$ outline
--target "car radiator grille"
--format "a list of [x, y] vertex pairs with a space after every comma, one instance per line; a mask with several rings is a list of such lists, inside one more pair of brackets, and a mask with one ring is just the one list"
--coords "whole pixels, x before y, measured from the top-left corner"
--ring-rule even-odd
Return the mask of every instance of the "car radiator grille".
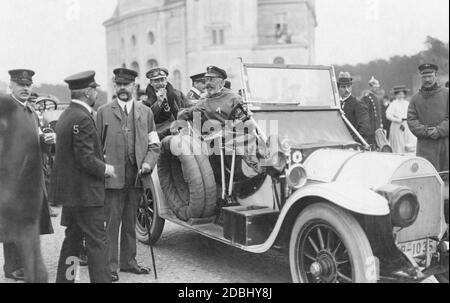
[[420, 206], [420, 211], [416, 222], [411, 226], [398, 232], [397, 237], [397, 242], [400, 243], [439, 236], [441, 230], [441, 226], [443, 210], [442, 189], [441, 185], [437, 178], [433, 176], [428, 177], [398, 180], [391, 182], [394, 184], [402, 186], [406, 186], [412, 189], [416, 192]]

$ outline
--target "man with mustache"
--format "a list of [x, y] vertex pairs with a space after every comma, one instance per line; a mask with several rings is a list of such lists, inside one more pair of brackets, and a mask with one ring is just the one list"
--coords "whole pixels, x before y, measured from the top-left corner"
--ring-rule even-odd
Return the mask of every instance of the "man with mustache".
[[192, 87], [188, 94], [187, 93], [187, 98], [193, 103], [195, 103], [199, 101], [204, 94], [205, 92], [205, 85], [206, 87], [205, 80], [205, 73], [199, 73], [201, 74], [197, 74], [190, 77], [192, 81]]
[[[349, 121], [361, 135], [367, 141], [367, 137], [369, 125], [369, 118], [366, 105], [355, 98], [352, 94], [352, 88], [353, 80], [348, 72], [343, 72], [339, 74], [338, 81], [339, 94], [341, 99], [341, 107], [344, 112], [346, 117]], [[358, 137], [352, 133], [352, 135], [355, 141], [359, 141]]]
[[430, 161], [439, 172], [449, 171], [449, 90], [440, 86], [437, 76], [438, 66], [430, 63], [426, 63], [419, 66], [419, 70], [422, 82], [422, 86], [419, 92], [412, 99], [409, 106], [407, 121], [411, 132], [418, 138], [417, 149], [417, 156], [423, 157]]
[[149, 71], [145, 76], [151, 81], [146, 90], [149, 99], [143, 103], [152, 109], [154, 116], [158, 134], [161, 140], [162, 139], [170, 134], [170, 129], [171, 125], [176, 119], [178, 114], [181, 109], [189, 107], [190, 103], [183, 93], [175, 89], [168, 80], [169, 73], [167, 69], [158, 67]]
[[[114, 85], [116, 98], [110, 103], [99, 108], [97, 115], [98, 134], [105, 144], [104, 149], [106, 162], [116, 167], [116, 177], [106, 179], [107, 232], [110, 244], [109, 265], [113, 282], [119, 280], [118, 271], [132, 273], [140, 275], [150, 273], [150, 269], [139, 266], [136, 260], [136, 234], [135, 229], [137, 208], [142, 192], [142, 186], [136, 182], [138, 174], [144, 177], [149, 176], [156, 165], [160, 151], [160, 143], [156, 129], [153, 113], [151, 109], [135, 100], [136, 86], [135, 80], [138, 75], [135, 71], [123, 68], [114, 69]], [[119, 258], [119, 231], [120, 233], [120, 261]], [[108, 131], [104, 131], [108, 125]]]
[[[21, 126], [28, 131], [34, 131], [40, 139], [41, 149], [47, 144], [51, 145], [55, 143], [55, 134], [43, 134], [38, 127], [39, 119], [31, 104], [30, 100], [32, 96], [32, 92], [34, 71], [26, 69], [17, 69], [8, 71], [11, 78], [9, 87], [11, 91], [10, 102], [20, 110], [21, 119], [23, 119]], [[19, 255], [16, 245], [11, 243], [6, 243], [3, 245], [5, 262], [4, 267], [5, 277], [16, 280], [24, 280], [24, 276], [23, 263]], [[40, 220], [41, 234], [52, 234], [53, 230], [50, 217], [50, 211], [47, 200], [47, 195], [44, 182], [42, 184], [43, 200]], [[31, 158], [37, 154], [41, 157], [41, 150], [30, 150], [29, 153]], [[23, 186], [28, 187], [27, 181], [24, 180]], [[41, 164], [40, 169], [43, 177], [43, 167]], [[36, 178], [34, 182], [40, 182]], [[17, 141], [23, 138], [16, 138]], [[19, 176], [10, 176], [13, 178]], [[38, 174], [40, 172], [34, 172]], [[31, 196], [29, 199], [32, 200]]]
[[225, 88], [225, 82], [228, 76], [225, 70], [215, 66], [209, 66], [205, 75], [206, 93], [206, 97], [198, 102], [194, 107], [181, 111], [178, 117], [181, 120], [193, 120], [193, 114], [198, 111], [202, 116], [202, 121], [211, 120], [217, 120], [224, 126], [232, 111], [235, 106], [243, 102], [241, 97], [229, 89]]

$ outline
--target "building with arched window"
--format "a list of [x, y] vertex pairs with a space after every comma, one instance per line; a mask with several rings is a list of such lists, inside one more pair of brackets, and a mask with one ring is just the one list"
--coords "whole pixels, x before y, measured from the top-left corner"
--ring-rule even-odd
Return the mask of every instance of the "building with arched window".
[[113, 16], [105, 22], [108, 59], [108, 73], [112, 74], [113, 69], [124, 64], [132, 69], [135, 62], [139, 71], [139, 83], [143, 88], [149, 83], [144, 74], [151, 68], [161, 65], [170, 71], [169, 80], [185, 93], [191, 86], [189, 75], [203, 72], [208, 65], [216, 65], [226, 69], [234, 88], [238, 89], [241, 85], [238, 81], [240, 71], [238, 57], [250, 63], [305, 64], [314, 64], [315, 48], [315, 29], [317, 25], [315, 13], [315, 0], [142, 0], [118, 0], [118, 4]]

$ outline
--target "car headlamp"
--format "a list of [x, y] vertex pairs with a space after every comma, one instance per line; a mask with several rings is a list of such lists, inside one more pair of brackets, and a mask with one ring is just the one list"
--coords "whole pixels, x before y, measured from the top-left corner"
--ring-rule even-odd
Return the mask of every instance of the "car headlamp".
[[391, 210], [391, 218], [393, 226], [402, 228], [406, 228], [412, 225], [416, 220], [418, 216], [420, 209], [420, 205], [417, 196], [413, 191], [413, 190], [407, 187], [394, 185], [387, 185], [377, 190], [378, 193], [383, 196], [389, 201], [389, 205]]
[[303, 165], [299, 164], [290, 167], [288, 171], [286, 173], [286, 179], [289, 186], [290, 187], [296, 190], [299, 189], [305, 185], [307, 181], [307, 173]]

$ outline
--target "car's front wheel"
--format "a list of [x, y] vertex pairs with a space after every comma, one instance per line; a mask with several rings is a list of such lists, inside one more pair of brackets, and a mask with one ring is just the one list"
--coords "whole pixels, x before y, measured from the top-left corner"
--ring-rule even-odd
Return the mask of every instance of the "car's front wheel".
[[328, 203], [317, 203], [307, 207], [297, 218], [292, 231], [289, 250], [290, 265], [292, 278], [295, 283], [368, 283], [377, 281], [377, 266], [368, 240], [360, 225], [353, 216], [343, 209]]
[[165, 224], [165, 220], [159, 217], [156, 205], [154, 198], [156, 196], [154, 188], [152, 183], [151, 189], [145, 189], [143, 194], [140, 200], [137, 212], [136, 229], [136, 237], [140, 242], [152, 245], [156, 243], [159, 239], [162, 233]]

